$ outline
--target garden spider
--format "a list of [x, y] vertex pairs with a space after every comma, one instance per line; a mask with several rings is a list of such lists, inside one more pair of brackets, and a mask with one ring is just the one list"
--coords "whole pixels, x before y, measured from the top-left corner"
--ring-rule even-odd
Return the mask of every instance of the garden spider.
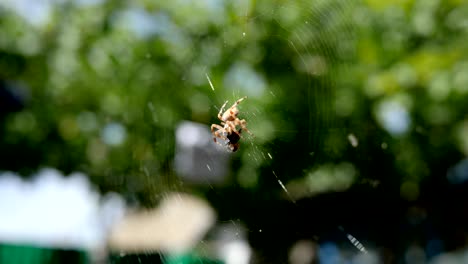
[[[221, 108], [218, 114], [218, 119], [221, 120], [221, 125], [215, 124], [211, 124], [211, 131], [213, 135], [213, 139], [215, 143], [221, 145], [217, 140], [217, 138], [222, 139], [227, 141], [226, 144], [228, 146], [229, 150], [233, 152], [237, 151], [240, 145], [239, 142], [241, 138], [241, 133], [243, 130], [248, 132], [251, 136], [252, 134], [246, 127], [247, 123], [245, 119], [239, 119], [238, 117], [239, 111], [237, 105], [241, 103], [248, 96], [244, 96], [236, 101], [232, 106], [223, 113], [224, 108], [228, 102], [227, 100]], [[241, 127], [238, 130], [237, 127]]]

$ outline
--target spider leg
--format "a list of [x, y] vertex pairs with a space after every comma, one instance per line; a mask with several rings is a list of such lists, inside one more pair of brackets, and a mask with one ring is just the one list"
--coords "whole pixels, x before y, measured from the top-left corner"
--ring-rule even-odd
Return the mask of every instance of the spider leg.
[[223, 132], [217, 131], [215, 132], [214, 133], [214, 142], [221, 146], [224, 146], [221, 143], [216, 140], [216, 138], [219, 138], [227, 141], [228, 139], [221, 134], [219, 134]]
[[212, 124], [211, 127], [211, 131], [212, 133], [215, 132], [215, 129], [220, 130], [224, 130], [224, 128], [220, 125], [216, 124]]
[[236, 121], [237, 125], [240, 125], [242, 130], [244, 130], [248, 132], [251, 136], [254, 136], [253, 133], [248, 130], [246, 126], [247, 124], [246, 120], [244, 119], [241, 120], [237, 119]]
[[240, 104], [243, 100], [247, 98], [247, 96], [245, 96], [241, 98], [236, 101], [231, 107], [232, 108], [233, 108]]
[[226, 140], [228, 139], [221, 134], [220, 133], [226, 132], [224, 128], [221, 126], [216, 124], [212, 124], [211, 129], [211, 133], [213, 134], [213, 138], [214, 142], [219, 144], [222, 145], [218, 142], [217, 142], [216, 138], [220, 138], [221, 139]]
[[227, 122], [226, 123], [225, 129], [229, 129], [229, 133], [230, 132], [232, 133], [233, 131], [237, 133], [239, 132], [237, 131], [235, 122], [231, 121], [229, 121]]
[[220, 110], [218, 114], [218, 119], [222, 121], [223, 121], [222, 118], [222, 114], [224, 111], [224, 109], [226, 105], [228, 102], [227, 100], [222, 106], [220, 109]]

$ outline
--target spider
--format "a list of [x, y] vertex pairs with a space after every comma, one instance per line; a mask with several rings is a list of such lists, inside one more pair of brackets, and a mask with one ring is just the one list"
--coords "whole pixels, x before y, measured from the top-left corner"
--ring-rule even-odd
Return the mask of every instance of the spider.
[[[252, 134], [246, 127], [247, 123], [245, 119], [239, 119], [238, 117], [239, 111], [237, 107], [247, 96], [244, 96], [236, 101], [232, 106], [223, 113], [224, 108], [228, 102], [227, 100], [222, 106], [218, 114], [218, 119], [221, 120], [221, 125], [215, 124], [211, 124], [211, 131], [213, 135], [213, 139], [215, 143], [221, 145], [217, 140], [217, 138], [222, 139], [227, 141], [226, 144], [231, 151], [234, 152], [238, 150], [240, 145], [239, 142], [241, 138], [241, 133], [243, 130], [248, 132], [251, 136]], [[241, 127], [238, 130], [237, 127]]]

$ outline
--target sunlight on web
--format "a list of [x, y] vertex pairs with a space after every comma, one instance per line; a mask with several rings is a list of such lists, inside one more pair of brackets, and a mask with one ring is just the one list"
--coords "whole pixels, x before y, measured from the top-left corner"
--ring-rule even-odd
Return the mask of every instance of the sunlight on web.
[[276, 178], [278, 182], [281, 187], [285, 192], [293, 203], [295, 203], [295, 201], [291, 196], [288, 190], [284, 185], [280, 179], [279, 178], [273, 170], [272, 172], [273, 174]]
[[[259, 67], [253, 67], [258, 60], [251, 60], [260, 54], [265, 57], [266, 50], [255, 53], [253, 57], [246, 56], [241, 53], [251, 51], [247, 49], [231, 59], [231, 64], [224, 73], [223, 85], [217, 89], [215, 98], [219, 101], [224, 101], [227, 94], [231, 91], [234, 98], [247, 94], [256, 97], [260, 100], [253, 102], [254, 98], [240, 109], [257, 137], [249, 139], [250, 143], [246, 153], [241, 153], [248, 166], [240, 171], [252, 173], [268, 160], [275, 161], [271, 152], [280, 153], [281, 149], [275, 148], [275, 145], [264, 144], [270, 139], [275, 138], [286, 141], [295, 134], [303, 135], [310, 149], [309, 153], [317, 153], [318, 143], [329, 128], [329, 124], [334, 121], [327, 102], [331, 99], [331, 91], [336, 85], [333, 76], [338, 74], [337, 68], [341, 67], [341, 59], [350, 57], [353, 36], [346, 28], [351, 26], [347, 24], [348, 20], [344, 19], [344, 24], [334, 24], [333, 18], [348, 17], [352, 9], [351, 1], [334, 2], [318, 1], [312, 6], [305, 1], [281, 3], [272, 9], [258, 2], [254, 12], [252, 2], [244, 1], [234, 8], [241, 19], [240, 25], [243, 29], [240, 33], [245, 37], [257, 37], [271, 40], [280, 43], [287, 43], [295, 55], [291, 70], [296, 72], [298, 78], [305, 78], [306, 94], [301, 103], [306, 104], [305, 126], [300, 128], [288, 126], [288, 120], [279, 120], [275, 113], [258, 110], [269, 106], [277, 96], [286, 96], [285, 92], [281, 90], [281, 86], [274, 77], [257, 70]], [[282, 34], [255, 34], [258, 29], [257, 23], [263, 19], [273, 19], [276, 23]], [[283, 183], [281, 175], [273, 171], [273, 175], [282, 191], [293, 201], [294, 195], [288, 187], [289, 182]], [[354, 147], [358, 147], [358, 139], [352, 132], [343, 137]], [[211, 90], [215, 92], [215, 87], [211, 78], [205, 71], [205, 76]], [[223, 41], [238, 41], [225, 36]], [[282, 106], [285, 110], [294, 109], [293, 106]], [[337, 50], [339, 57], [334, 56], [332, 48]], [[313, 195], [314, 191], [304, 194], [301, 190], [301, 195]], [[310, 155], [312, 162], [318, 155]], [[326, 119], [317, 119], [319, 113]], [[306, 170], [309, 165], [302, 164]], [[350, 184], [346, 179], [346, 187]], [[326, 15], [328, 20], [324, 21]]]
[[211, 79], [210, 79], [208, 74], [206, 72], [205, 74], [207, 79], [212, 90], [215, 91], [215, 89], [211, 81]]
[[[349, 20], [344, 19], [344, 24], [335, 24], [334, 18], [349, 17], [352, 7], [350, 1], [335, 2], [319, 1], [312, 5], [306, 1], [287, 1], [272, 7], [261, 2], [243, 1], [234, 6], [240, 23], [226, 27], [223, 36], [224, 51], [236, 45], [242, 47], [230, 59], [229, 63], [220, 68], [215, 64], [201, 64], [195, 66], [199, 69], [204, 69], [206, 89], [214, 93], [210, 96], [212, 120], [218, 121], [215, 115], [224, 101], [232, 102], [246, 95], [250, 98], [239, 106], [239, 117], [246, 120], [249, 128], [256, 137], [252, 137], [243, 132], [240, 138], [240, 150], [229, 156], [229, 160], [239, 160], [228, 174], [243, 187], [254, 190], [262, 178], [269, 175], [260, 173], [260, 168], [268, 168], [278, 187], [274, 192], [278, 199], [286, 199], [295, 205], [298, 200], [323, 193], [346, 190], [355, 181], [356, 169], [350, 162], [322, 165], [313, 163], [323, 155], [321, 148], [327, 147], [325, 138], [335, 121], [334, 111], [331, 107], [332, 99], [332, 92], [338, 84], [334, 77], [347, 66], [342, 62], [351, 56], [353, 41], [352, 33], [347, 29]], [[261, 39], [287, 46], [293, 55], [291, 61], [281, 61], [281, 51], [249, 46], [252, 39]], [[276, 58], [281, 67], [288, 67], [295, 79], [287, 82], [272, 73], [264, 71], [261, 61], [267, 59], [274, 63]], [[286, 171], [278, 171], [274, 165], [289, 155], [298, 155], [299, 162], [290, 165], [298, 167], [295, 172], [303, 175], [291, 175]], [[296, 137], [303, 138], [305, 152], [297, 153], [285, 153], [282, 148]], [[355, 133], [348, 132], [342, 135], [342, 140], [353, 148], [359, 148], [359, 140]], [[263, 29], [261, 22], [269, 19], [275, 21], [278, 28], [276, 33], [270, 33]], [[295, 126], [284, 113], [291, 113], [291, 117], [300, 113], [303, 122], [301, 126]], [[349, 234], [345, 234], [346, 239], [362, 252], [366, 252], [364, 246]], [[292, 97], [293, 105], [275, 105], [276, 98]], [[205, 171], [213, 172], [213, 163], [202, 162]], [[352, 109], [344, 109], [349, 113]]]

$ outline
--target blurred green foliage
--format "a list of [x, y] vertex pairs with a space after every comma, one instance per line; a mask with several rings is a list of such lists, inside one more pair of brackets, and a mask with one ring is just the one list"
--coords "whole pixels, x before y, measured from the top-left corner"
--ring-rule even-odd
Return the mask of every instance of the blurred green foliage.
[[[0, 127], [0, 169], [21, 171], [25, 175], [41, 166], [51, 166], [66, 171], [84, 170], [103, 191], [115, 190], [151, 206], [167, 190], [185, 188], [172, 169], [175, 141], [175, 127], [181, 120], [190, 120], [209, 125], [217, 122], [217, 110], [225, 100], [233, 101], [245, 95], [250, 97], [239, 108], [255, 138], [243, 139], [241, 151], [233, 155], [231, 187], [254, 192], [261, 200], [284, 195], [272, 171], [288, 186], [305, 196], [351, 186], [349, 179], [356, 185], [389, 186], [408, 199], [418, 199], [414, 195], [423, 180], [436, 174], [444, 176], [447, 168], [468, 154], [468, 22], [468, 5], [463, 1], [412, 0], [398, 1], [328, 1], [324, 0], [306, 1], [136, 1], [59, 1], [50, 6], [49, 15], [40, 22], [14, 12], [11, 5], [0, 6], [0, 78], [23, 84], [27, 89], [24, 110], [6, 115]], [[387, 124], [388, 113], [396, 109], [397, 129]], [[340, 183], [334, 187], [326, 175]], [[214, 85], [214, 91], [209, 85], [207, 74]], [[351, 133], [358, 143], [349, 142]], [[324, 181], [325, 187], [315, 186]]]

